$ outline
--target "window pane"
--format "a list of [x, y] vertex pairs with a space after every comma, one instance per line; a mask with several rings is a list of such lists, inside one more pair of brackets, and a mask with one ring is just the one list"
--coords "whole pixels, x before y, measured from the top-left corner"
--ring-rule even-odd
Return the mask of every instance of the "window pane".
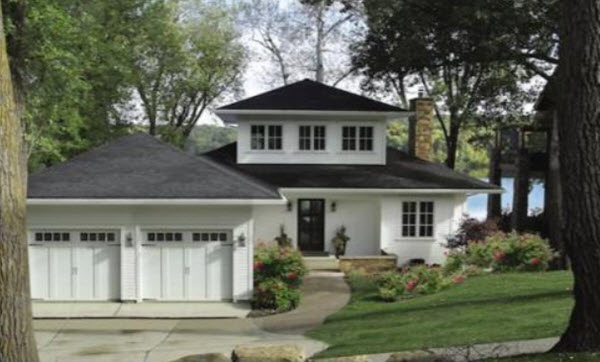
[[270, 125], [272, 126], [268, 126], [268, 149], [274, 150], [278, 150], [282, 149], [282, 126], [276, 125]]
[[182, 241], [183, 237], [182, 238], [182, 233], [176, 233], [174, 234], [175, 240], [176, 241]]
[[61, 239], [61, 234], [59, 233], [53, 233], [53, 238], [52, 236], [53, 241], [60, 241]]
[[193, 233], [192, 238], [193, 236], [193, 241], [198, 242], [196, 241], [200, 241], [200, 233]]
[[209, 234], [207, 233], [202, 233], [202, 241], [209, 241]]
[[97, 239], [97, 234], [95, 233], [89, 233], [89, 240], [92, 241], [96, 241]]
[[317, 150], [325, 150], [325, 138], [326, 140], [325, 126], [315, 126], [314, 129], [314, 149]]
[[150, 241], [154, 241], [156, 240], [156, 236], [155, 233], [148, 233], [147, 236], [147, 240]]
[[164, 241], [164, 233], [158, 233], [156, 234], [157, 236], [157, 241]]
[[84, 241], [88, 241], [88, 233], [80, 233], [80, 240], [86, 242]]
[[171, 242], [173, 241], [173, 233], [167, 233], [165, 234], [166, 238], [166, 241]]
[[264, 149], [265, 141], [265, 126], [259, 125], [254, 125], [252, 126], [251, 127], [251, 149], [255, 149], [260, 150]]
[[41, 233], [35, 233], [35, 241], [43, 241], [43, 234]]
[[99, 233], [98, 236], [98, 240], [101, 241], [105, 241], [106, 239], [106, 233]]
[[310, 141], [311, 137], [310, 126], [300, 126], [299, 143], [299, 149], [302, 150], [310, 150]]
[[115, 233], [107, 233], [107, 241], [112, 242], [116, 241], [115, 240]]
[[227, 241], [227, 234], [225, 233], [220, 233], [219, 236], [219, 241], [223, 242]]
[[342, 129], [343, 133], [342, 142], [342, 150], [355, 150], [356, 148], [356, 127], [348, 126], [344, 126]]
[[65, 241], [70, 241], [70, 233], [62, 233], [62, 240]]
[[370, 127], [360, 127], [359, 134], [359, 148], [360, 150], [369, 151], [373, 150], [373, 127], [368, 126]]

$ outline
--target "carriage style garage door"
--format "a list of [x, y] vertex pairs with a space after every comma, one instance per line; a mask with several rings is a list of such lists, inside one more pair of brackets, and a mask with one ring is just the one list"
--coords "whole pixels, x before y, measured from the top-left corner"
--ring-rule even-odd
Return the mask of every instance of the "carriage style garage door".
[[115, 300], [120, 298], [120, 236], [118, 231], [114, 230], [33, 230], [29, 233], [30, 241], [29, 253], [30, 258], [31, 293], [33, 299], [54, 300]]
[[232, 299], [232, 233], [228, 230], [208, 230], [186, 231], [164, 230], [145, 230], [143, 234], [142, 275], [142, 295], [143, 299], [168, 300], [225, 300]]

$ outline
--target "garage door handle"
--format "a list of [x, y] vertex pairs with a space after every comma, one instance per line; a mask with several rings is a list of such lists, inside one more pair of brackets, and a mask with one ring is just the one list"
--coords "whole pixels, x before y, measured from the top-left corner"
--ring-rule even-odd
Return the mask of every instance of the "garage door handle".
[[78, 268], [76, 267], [72, 267], [72, 275], [77, 275], [78, 272]]

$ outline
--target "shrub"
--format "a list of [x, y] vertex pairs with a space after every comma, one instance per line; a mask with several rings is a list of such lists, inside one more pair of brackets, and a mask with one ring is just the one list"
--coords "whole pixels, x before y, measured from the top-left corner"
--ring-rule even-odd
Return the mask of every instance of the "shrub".
[[380, 299], [387, 301], [394, 301], [400, 297], [405, 296], [423, 295], [436, 293], [451, 286], [454, 281], [457, 284], [462, 283], [465, 277], [464, 275], [456, 275], [452, 277], [446, 277], [440, 268], [421, 265], [403, 269], [401, 272], [391, 272], [380, 274], [376, 281], [377, 286], [379, 287], [378, 292]]
[[290, 288], [288, 284], [281, 280], [276, 278], [269, 278], [260, 282], [256, 288], [252, 304], [253, 308], [271, 310], [279, 312], [284, 312], [295, 308], [298, 306], [300, 299], [300, 294], [298, 290]]
[[307, 274], [307, 270], [303, 262], [301, 253], [291, 248], [282, 248], [275, 246], [267, 246], [261, 245], [256, 248], [254, 258], [254, 280], [255, 286], [267, 279], [275, 278], [283, 281], [291, 287], [298, 287], [302, 282], [302, 278]]
[[288, 247], [269, 246], [261, 245], [256, 248], [254, 258], [254, 282], [255, 292], [252, 301], [253, 308], [270, 310], [281, 312], [295, 308], [299, 304], [300, 298], [300, 294], [297, 288], [301, 285], [303, 277], [308, 273], [302, 259], [302, 255], [298, 251]]
[[448, 237], [446, 246], [450, 249], [461, 248], [466, 246], [470, 242], [482, 241], [489, 236], [499, 231], [498, 224], [492, 220], [481, 221], [477, 219], [469, 217], [466, 214], [461, 221], [458, 229], [456, 233]]
[[542, 271], [547, 269], [549, 262], [553, 259], [555, 254], [545, 239], [533, 234], [524, 234], [520, 235], [514, 232], [508, 234], [500, 232], [494, 234], [479, 242], [470, 242], [465, 251], [455, 250], [451, 251], [444, 267], [444, 274], [449, 275], [453, 273], [460, 272], [467, 274], [481, 273], [482, 269], [490, 269], [494, 271]]

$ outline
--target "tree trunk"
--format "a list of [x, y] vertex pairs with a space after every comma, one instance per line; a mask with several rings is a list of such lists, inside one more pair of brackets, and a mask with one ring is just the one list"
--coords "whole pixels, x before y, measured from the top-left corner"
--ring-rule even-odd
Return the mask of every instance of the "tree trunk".
[[315, 51], [315, 79], [317, 82], [324, 83], [324, 75], [323, 52], [323, 46], [325, 26], [325, 4], [318, 4], [317, 15], [317, 29]]
[[548, 135], [548, 170], [546, 175], [545, 196], [544, 204], [550, 244], [553, 249], [557, 251], [560, 255], [557, 262], [556, 267], [565, 269], [566, 265], [565, 254], [562, 238], [562, 200], [560, 180], [558, 124], [558, 117], [555, 110], [552, 114], [551, 128]]
[[524, 133], [520, 129], [519, 134], [519, 142], [516, 161], [516, 174], [514, 178], [513, 197], [513, 203], [511, 221], [511, 228], [518, 231], [524, 231], [526, 224], [528, 213], [529, 178], [529, 155], [524, 140]]
[[600, 351], [600, 144], [600, 91], [598, 76], [600, 65], [600, 0], [562, 0], [559, 75], [559, 84], [561, 88], [559, 102], [559, 121], [561, 184], [563, 191], [564, 219], [563, 238], [568, 256], [571, 262], [575, 279], [574, 286], [575, 303], [567, 329], [553, 351]]
[[[490, 150], [489, 181], [492, 184], [500, 186], [502, 174], [500, 165], [501, 163], [501, 156], [500, 131], [496, 129], [493, 144]], [[501, 194], [488, 194], [487, 211], [487, 220], [499, 220], [501, 216]]]
[[26, 171], [24, 159], [23, 138], [20, 120], [15, 106], [3, 27], [2, 11], [0, 9], [0, 143], [1, 147], [0, 152], [0, 361], [37, 361], [38, 359], [32, 328], [28, 257], [25, 227], [26, 197]]
[[458, 139], [460, 128], [460, 123], [455, 116], [450, 115], [450, 122], [449, 133], [448, 137], [446, 141], [447, 149], [446, 166], [452, 169], [455, 169], [456, 160], [458, 145]]

